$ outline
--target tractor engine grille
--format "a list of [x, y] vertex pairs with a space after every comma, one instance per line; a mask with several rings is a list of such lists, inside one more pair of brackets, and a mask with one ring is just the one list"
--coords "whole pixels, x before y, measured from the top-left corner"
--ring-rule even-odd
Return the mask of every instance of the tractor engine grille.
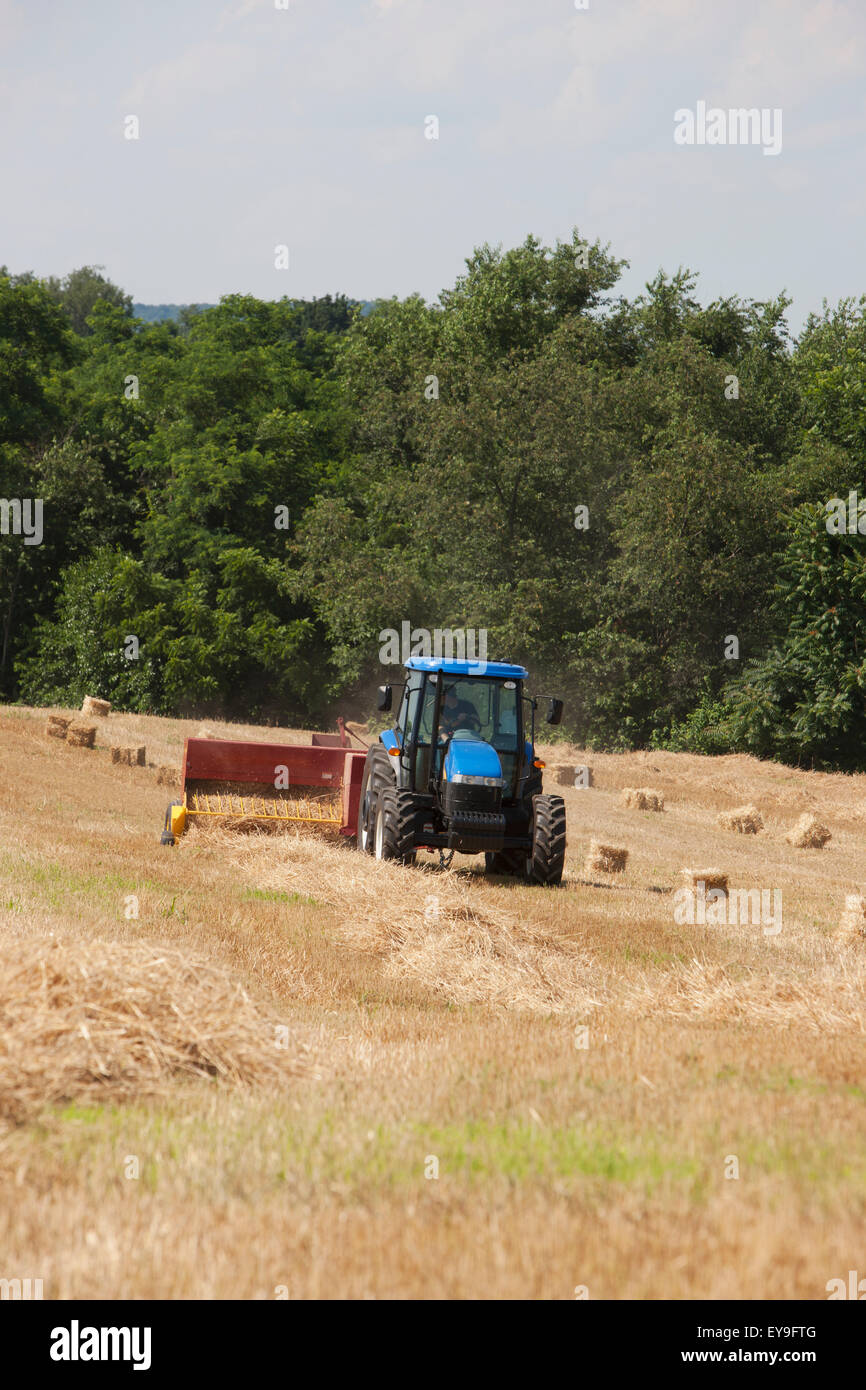
[[456, 817], [473, 816], [481, 814], [497, 813], [501, 810], [502, 792], [501, 787], [491, 787], [480, 785], [448, 782], [444, 790], [444, 812], [451, 821]]
[[449, 828], [459, 833], [464, 830], [468, 832], [483, 832], [504, 834], [506, 822], [504, 814], [486, 811], [461, 810], [455, 814], [449, 815]]

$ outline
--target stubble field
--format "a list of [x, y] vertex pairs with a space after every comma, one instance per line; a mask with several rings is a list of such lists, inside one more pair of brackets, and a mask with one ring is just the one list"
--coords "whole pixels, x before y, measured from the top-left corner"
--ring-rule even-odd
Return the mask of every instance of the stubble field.
[[[172, 850], [157, 843], [170, 788], [158, 785], [154, 769], [112, 765], [106, 745], [145, 743], [149, 764], [180, 764], [183, 741], [201, 722], [114, 715], [100, 723], [94, 752], [45, 738], [46, 710], [0, 708], [0, 1278], [42, 1278], [45, 1298], [575, 1298], [826, 1298], [828, 1280], [866, 1269], [866, 944], [834, 940], [846, 896], [866, 885], [866, 778], [805, 773], [741, 757], [586, 754], [565, 744], [540, 752], [551, 763], [592, 763], [595, 787], [562, 790], [568, 808], [569, 842], [564, 886], [550, 891], [481, 875], [482, 860], [455, 859], [452, 871], [379, 864], [334, 839], [194, 829]], [[675, 921], [674, 896], [681, 867], [721, 867], [736, 888], [782, 889], [783, 930], [771, 936], [758, 924], [691, 925]], [[817, 813], [833, 832], [825, 849], [794, 850], [783, 836], [804, 809]], [[583, 872], [590, 837], [630, 848], [628, 868], [616, 876]], [[762, 810], [765, 832], [744, 837], [716, 827], [717, 812], [748, 802]], [[666, 797], [663, 813], [628, 810], [619, 799], [624, 786], [653, 786]], [[306, 733], [209, 723], [216, 736], [307, 742]]]

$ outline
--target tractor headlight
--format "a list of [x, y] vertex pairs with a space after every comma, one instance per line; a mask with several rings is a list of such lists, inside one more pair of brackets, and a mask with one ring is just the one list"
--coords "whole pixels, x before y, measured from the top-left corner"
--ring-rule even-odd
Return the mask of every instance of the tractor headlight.
[[489, 787], [504, 787], [504, 779], [501, 777], [495, 777], [483, 776], [461, 773], [454, 773], [449, 780], [453, 784], [464, 784]]

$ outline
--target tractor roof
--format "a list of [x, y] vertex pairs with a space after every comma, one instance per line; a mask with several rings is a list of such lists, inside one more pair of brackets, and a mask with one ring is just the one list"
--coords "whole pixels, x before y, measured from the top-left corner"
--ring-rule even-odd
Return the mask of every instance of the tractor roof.
[[439, 657], [413, 657], [406, 659], [406, 669], [430, 672], [441, 672], [457, 675], [469, 675], [477, 677], [523, 679], [528, 679], [529, 672], [522, 666], [508, 663], [485, 661], [456, 660]]

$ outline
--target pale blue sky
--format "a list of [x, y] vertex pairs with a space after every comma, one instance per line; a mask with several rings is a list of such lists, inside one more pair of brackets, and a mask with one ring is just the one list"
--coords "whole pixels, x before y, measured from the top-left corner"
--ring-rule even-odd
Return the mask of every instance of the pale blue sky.
[[[429, 299], [455, 280], [473, 246], [484, 241], [513, 245], [532, 231], [550, 243], [578, 227], [632, 262], [621, 287], [633, 293], [660, 268], [687, 264], [701, 273], [700, 293], [764, 297], [789, 289], [794, 326], [823, 299], [866, 293], [866, 0], [592, 0], [583, 12], [568, 0], [293, 0], [284, 11], [271, 0], [149, 0], [143, 4], [114, 0], [0, 0], [0, 263], [46, 275], [97, 262], [139, 302], [212, 301], [232, 291], [304, 297], [339, 290], [364, 299], [419, 291]], [[783, 151], [773, 159], [756, 147], [675, 146], [674, 111], [702, 100], [713, 106], [780, 107], [783, 114]], [[290, 270], [273, 269], [275, 244], [290, 248]], [[124, 140], [124, 117], [139, 116], [140, 140]], [[440, 140], [425, 140], [424, 120], [439, 117]]]

